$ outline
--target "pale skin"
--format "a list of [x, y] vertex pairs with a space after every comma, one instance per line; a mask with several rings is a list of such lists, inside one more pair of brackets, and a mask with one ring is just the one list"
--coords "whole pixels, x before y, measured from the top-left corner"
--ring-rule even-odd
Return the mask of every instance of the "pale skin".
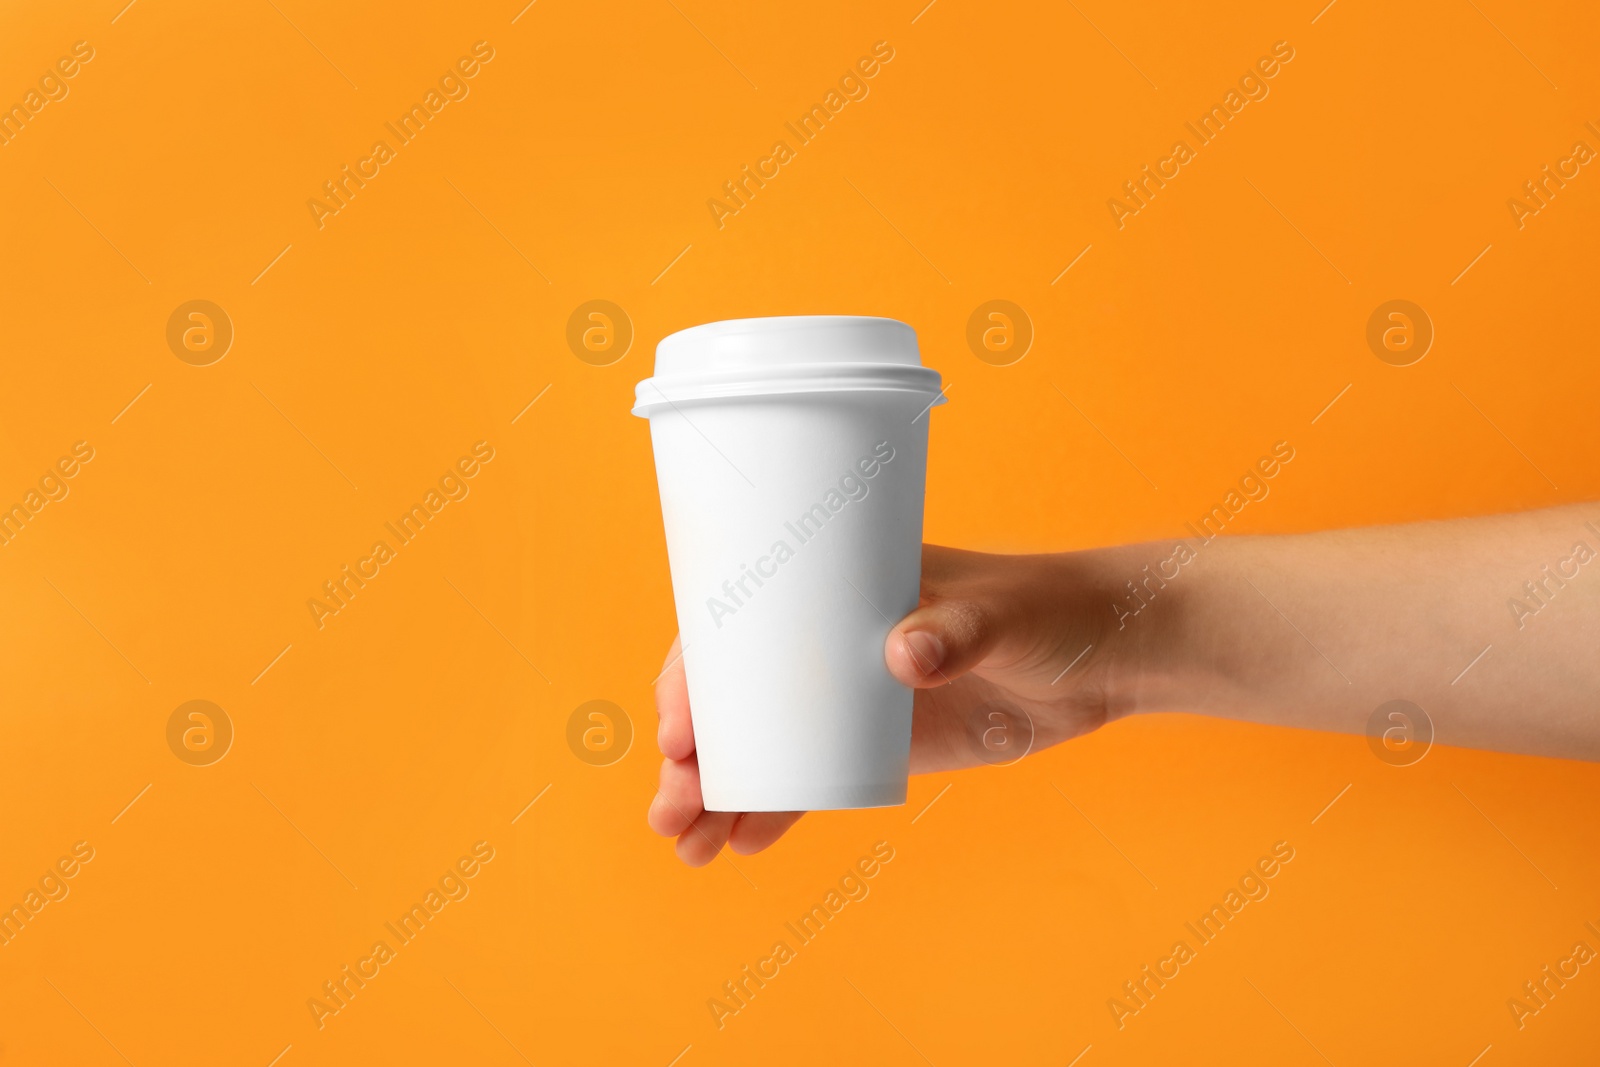
[[[1006, 556], [924, 545], [920, 605], [889, 632], [884, 662], [895, 679], [916, 690], [910, 765], [913, 774], [963, 769], [987, 763], [971, 742], [974, 718], [1004, 700], [1033, 722], [1031, 755], [1133, 713], [1180, 712], [1345, 733], [1363, 733], [1378, 706], [1400, 698], [1424, 708], [1440, 744], [1581, 760], [1600, 761], [1600, 504], [1580, 504], [1515, 514], [1297, 535], [1190, 538], [1180, 554], [1177, 540], [1058, 554]], [[740, 854], [759, 852], [776, 842], [804, 813], [712, 813], [703, 809], [685, 670], [675, 640], [656, 690], [663, 767], [648, 817], [652, 830], [676, 838], [677, 855], [692, 867], [709, 863], [725, 845]]]

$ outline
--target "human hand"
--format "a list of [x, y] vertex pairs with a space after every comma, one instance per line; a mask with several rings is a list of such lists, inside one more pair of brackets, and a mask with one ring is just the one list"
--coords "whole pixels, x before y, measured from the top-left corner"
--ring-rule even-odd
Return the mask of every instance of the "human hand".
[[[1090, 731], [1132, 709], [1120, 696], [1122, 679], [1139, 658], [1128, 633], [1113, 629], [1104, 559], [1097, 553], [1021, 556], [995, 555], [924, 545], [919, 607], [893, 627], [885, 642], [885, 661], [894, 679], [915, 689], [910, 763], [913, 775], [1009, 761]], [[677, 838], [677, 856], [693, 867], [711, 862], [725, 844], [742, 855], [768, 848], [802, 816], [801, 812], [712, 812], [704, 811], [684, 666], [676, 639], [655, 690], [659, 716], [658, 744], [665, 758], [647, 820], [656, 833]]]

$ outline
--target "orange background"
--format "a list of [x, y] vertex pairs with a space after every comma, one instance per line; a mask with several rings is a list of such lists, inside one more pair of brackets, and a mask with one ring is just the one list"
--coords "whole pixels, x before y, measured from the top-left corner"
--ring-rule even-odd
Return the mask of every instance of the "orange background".
[[[18, 502], [79, 439], [96, 455], [0, 554], [5, 754], [0, 902], [19, 901], [77, 840], [96, 855], [0, 954], [0, 1063], [622, 1063], [1176, 1063], [1578, 1063], [1593, 1055], [1600, 981], [1589, 967], [1519, 1032], [1505, 1002], [1600, 922], [1600, 776], [1592, 765], [1441, 749], [1406, 769], [1376, 760], [1365, 739], [1164, 716], [1129, 722], [1013, 766], [915, 780], [906, 808], [810, 816], [771, 852], [689, 871], [643, 823], [657, 773], [651, 686], [675, 627], [646, 425], [627, 410], [664, 334], [715, 318], [792, 313], [879, 313], [912, 323], [952, 400], [933, 414], [927, 538], [990, 550], [1064, 549], [1178, 535], [1280, 438], [1298, 455], [1232, 530], [1291, 531], [1526, 508], [1598, 497], [1593, 321], [1600, 178], [1588, 167], [1520, 231], [1505, 203], [1600, 121], [1599, 23], [1587, 5], [1506, 3], [1147, 5], [713, 5], [702, 0], [414, 5], [405, 11], [276, 0], [226, 4], [11, 4], [0, 17], [0, 99], [19, 99], [79, 39], [96, 55], [0, 154], [0, 319], [4, 319], [0, 503]], [[1280, 839], [1297, 850], [1271, 889], [1120, 1032], [1105, 1004]], [[305, 605], [479, 439], [496, 449], [470, 489], [320, 631]], [[705, 203], [882, 39], [896, 52], [857, 101], [720, 230]], [[1282, 39], [1296, 57], [1146, 208], [1117, 230], [1105, 203]], [[306, 1005], [479, 840], [496, 850], [470, 887], [320, 1030]], [[705, 1005], [881, 839], [896, 858], [721, 1031]], [[305, 205], [481, 39], [495, 58], [321, 230]], [[1368, 314], [1393, 297], [1423, 306], [1438, 336], [1420, 364], [1390, 367], [1365, 345]], [[967, 349], [967, 316], [997, 297], [1025, 308], [1037, 337], [1022, 361], [997, 368]], [[619, 763], [587, 766], [566, 745], [568, 715], [592, 698], [617, 702], [638, 734]], [[598, 368], [568, 350], [567, 316], [591, 298], [619, 303], [637, 332], [624, 359]], [[237, 335], [221, 362], [192, 367], [167, 348], [167, 317], [192, 298], [225, 308]], [[220, 763], [188, 766], [167, 746], [168, 716], [194, 698], [222, 706], [237, 734]], [[1501, 603], [1484, 604], [1484, 643], [1509, 625]]]

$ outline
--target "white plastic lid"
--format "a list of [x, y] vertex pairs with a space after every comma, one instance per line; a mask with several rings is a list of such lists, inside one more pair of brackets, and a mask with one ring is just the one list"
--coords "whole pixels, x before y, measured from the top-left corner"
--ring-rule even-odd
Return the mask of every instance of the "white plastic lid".
[[728, 320], [697, 326], [669, 335], [657, 345], [654, 377], [638, 382], [633, 413], [645, 418], [660, 408], [685, 402], [793, 393], [886, 390], [925, 394], [932, 404], [944, 403], [938, 372], [922, 366], [915, 331], [905, 323], [888, 318], [849, 316], [789, 316]]

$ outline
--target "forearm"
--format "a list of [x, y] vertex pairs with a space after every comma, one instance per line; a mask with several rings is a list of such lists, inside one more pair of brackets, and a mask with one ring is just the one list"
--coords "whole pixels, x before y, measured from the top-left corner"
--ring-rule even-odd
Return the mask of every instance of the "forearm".
[[1141, 568], [1143, 603], [1132, 617], [1115, 608], [1119, 632], [1145, 627], [1132, 641], [1137, 669], [1124, 677], [1125, 705], [1132, 710], [1188, 711], [1260, 722], [1348, 732], [1364, 732], [1375, 709], [1393, 699], [1410, 700], [1429, 714], [1439, 743], [1600, 760], [1600, 505], [1578, 505], [1520, 514], [1302, 535], [1222, 538], [1198, 546], [1170, 580], [1152, 583]]

